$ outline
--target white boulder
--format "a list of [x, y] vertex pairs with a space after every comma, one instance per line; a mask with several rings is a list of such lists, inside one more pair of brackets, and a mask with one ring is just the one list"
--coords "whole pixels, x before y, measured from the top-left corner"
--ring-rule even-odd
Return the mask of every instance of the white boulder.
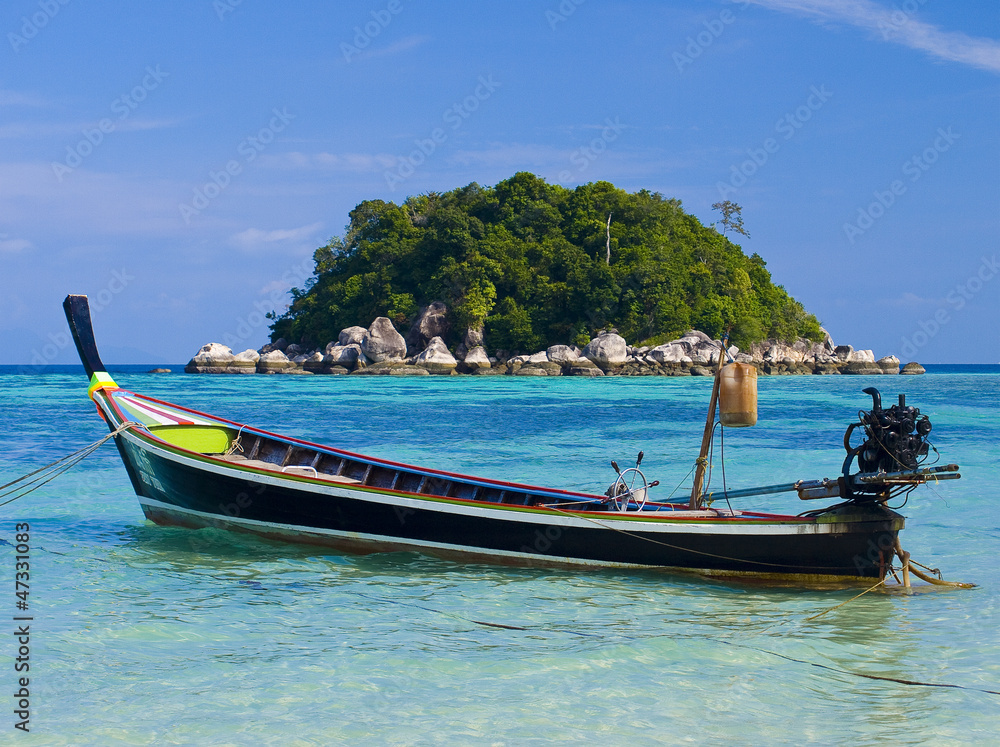
[[414, 361], [415, 365], [427, 369], [430, 373], [449, 374], [457, 367], [457, 361], [448, 349], [441, 337], [433, 337], [428, 344], [427, 348], [418, 355]]
[[613, 333], [603, 333], [593, 340], [584, 348], [582, 355], [604, 370], [620, 367], [628, 358], [626, 341], [620, 335]]
[[361, 349], [364, 355], [373, 362], [402, 361], [406, 356], [406, 346], [405, 339], [394, 327], [389, 319], [385, 317], [378, 317], [368, 329], [361, 343]]

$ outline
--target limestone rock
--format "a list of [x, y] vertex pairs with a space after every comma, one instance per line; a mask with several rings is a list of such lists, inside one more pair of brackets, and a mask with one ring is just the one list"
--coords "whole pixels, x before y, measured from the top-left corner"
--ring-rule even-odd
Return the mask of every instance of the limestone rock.
[[824, 328], [820, 326], [820, 330], [824, 336], [824, 340], [818, 344], [822, 346], [827, 352], [831, 352], [835, 350], [836, 346], [831, 336], [828, 331]]
[[875, 358], [872, 350], [855, 350], [850, 355], [847, 360], [850, 363], [862, 363], [866, 362], [871, 363], [875, 363]]
[[530, 370], [535, 369], [541, 370], [550, 375], [560, 375], [562, 372], [562, 367], [560, 364], [547, 360], [526, 363], [520, 370], [522, 371], [526, 369]]
[[471, 372], [479, 369], [487, 369], [491, 367], [491, 363], [483, 346], [476, 346], [469, 350], [464, 359], [464, 367]]
[[683, 359], [688, 357], [688, 353], [690, 349], [690, 345], [677, 342], [672, 342], [653, 348], [648, 355], [660, 364], [671, 363], [679, 363]]
[[264, 345], [258, 352], [263, 354], [277, 350], [284, 352], [284, 351], [290, 343], [283, 337], [275, 341]]
[[414, 351], [423, 349], [436, 337], [446, 337], [450, 329], [450, 323], [447, 316], [448, 312], [447, 306], [438, 300], [420, 309], [418, 315], [406, 336], [406, 342], [409, 350]]
[[238, 356], [234, 356], [230, 348], [218, 343], [209, 343], [201, 348], [185, 367], [185, 373], [253, 373], [255, 369], [255, 362], [251, 356], [257, 356], [256, 351], [246, 351]]
[[403, 337], [393, 326], [390, 320], [385, 317], [378, 317], [371, 325], [361, 343], [362, 352], [367, 358], [376, 363], [395, 360], [400, 361], [406, 357], [406, 343]]
[[449, 374], [455, 370], [458, 362], [451, 354], [441, 337], [435, 336], [430, 341], [426, 348], [415, 358], [414, 365], [427, 369], [429, 373]]
[[233, 356], [232, 349], [219, 343], [212, 342], [202, 346], [194, 358], [206, 363], [217, 362], [228, 362]]
[[322, 357], [324, 366], [338, 366], [350, 369], [354, 367], [357, 363], [362, 354], [360, 345], [356, 343], [352, 343], [344, 346], [339, 345], [327, 346], [326, 354]]
[[234, 360], [237, 361], [243, 362], [244, 364], [249, 363], [255, 366], [261, 355], [256, 351], [252, 349], [248, 349], [234, 356]]
[[512, 372], [512, 375], [519, 376], [547, 376], [549, 372], [539, 366], [522, 366]]
[[627, 359], [626, 342], [621, 336], [615, 333], [603, 333], [593, 340], [584, 348], [582, 355], [605, 371], [619, 367], [624, 364]]
[[542, 351], [529, 356], [528, 356], [524, 363], [540, 363], [549, 361], [546, 351]]
[[597, 365], [587, 358], [582, 356], [571, 363], [566, 372], [572, 376], [602, 376], [605, 374]]
[[898, 375], [900, 371], [900, 361], [895, 355], [890, 355], [879, 359], [876, 363], [882, 370], [884, 374], [893, 375]]
[[316, 351], [306, 358], [301, 364], [304, 369], [313, 373], [325, 373], [324, 355], [322, 352]]
[[555, 345], [549, 347], [546, 351], [547, 359], [552, 362], [563, 366], [572, 364], [580, 359], [579, 353], [570, 346], [562, 345]]
[[[396, 360], [374, 363], [367, 365], [360, 365], [351, 372], [351, 375], [390, 375], [393, 369], [407, 366], [403, 362]], [[414, 368], [412, 365], [408, 367]]]
[[484, 337], [482, 328], [468, 328], [465, 333], [462, 341], [458, 346], [456, 350], [456, 357], [462, 360], [464, 360], [469, 351], [477, 347], [483, 347], [484, 343]]
[[361, 344], [368, 331], [364, 328], [359, 326], [351, 326], [340, 331], [337, 343], [341, 346], [347, 346], [351, 344]]
[[484, 340], [483, 330], [480, 328], [468, 328], [463, 338], [463, 344], [470, 350], [476, 347], [483, 346]]
[[872, 361], [849, 361], [842, 369], [842, 373], [854, 375], [880, 375], [883, 373], [881, 368]]
[[904, 375], [917, 375], [926, 373], [925, 368], [915, 361], [911, 361], [904, 366], [900, 373]]
[[256, 364], [256, 369], [258, 373], [283, 373], [295, 368], [295, 364], [281, 351], [275, 350], [261, 355]]
[[696, 346], [700, 343], [712, 343], [713, 341], [711, 337], [705, 333], [698, 330], [692, 329], [685, 333], [680, 340], [686, 342], [692, 346]]
[[689, 354], [691, 361], [696, 365], [717, 365], [719, 356], [721, 355], [721, 342], [703, 341], [694, 346]]

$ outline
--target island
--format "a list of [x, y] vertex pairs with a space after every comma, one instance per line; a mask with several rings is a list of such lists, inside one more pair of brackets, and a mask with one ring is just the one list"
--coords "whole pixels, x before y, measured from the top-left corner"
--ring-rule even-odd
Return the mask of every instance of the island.
[[[679, 201], [645, 189], [631, 194], [603, 180], [569, 189], [522, 171], [490, 188], [473, 183], [447, 192], [409, 196], [401, 204], [369, 199], [353, 208], [345, 233], [314, 252], [315, 272], [304, 288], [291, 288], [292, 303], [284, 314], [271, 314], [271, 342], [261, 348], [237, 353], [224, 343], [207, 343], [184, 369], [191, 373], [571, 375], [710, 375], [726, 334], [732, 359], [754, 364], [762, 374], [900, 374], [899, 359], [834, 343], [815, 317], [775, 282], [758, 254], [747, 255], [728, 235], [746, 234], [738, 204], [716, 203], [721, 219], [707, 226], [683, 210]], [[918, 364], [908, 364], [903, 373], [922, 373]]]

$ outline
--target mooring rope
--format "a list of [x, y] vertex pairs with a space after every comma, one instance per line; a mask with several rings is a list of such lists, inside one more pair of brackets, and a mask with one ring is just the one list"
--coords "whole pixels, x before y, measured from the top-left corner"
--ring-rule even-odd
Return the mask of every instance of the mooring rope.
[[144, 424], [133, 421], [126, 421], [102, 438], [65, 456], [5, 484], [0, 487], [0, 499], [7, 499], [0, 503], [0, 507], [4, 506], [35, 491], [74, 467], [93, 453], [101, 446], [124, 431], [135, 427], [144, 428]]
[[[793, 657], [788, 655], [721, 637], [699, 635], [700, 639], [746, 649], [773, 656], [793, 662], [807, 665], [844, 675], [911, 686], [958, 689], [1000, 696], [1000, 691], [958, 684], [930, 682], [858, 672]], [[477, 620], [467, 616], [411, 602], [375, 596], [359, 592], [353, 592], [358, 596], [382, 603], [411, 607], [481, 626], [536, 634], [540, 632], [557, 632], [584, 637], [601, 638], [598, 634], [581, 632], [565, 628], [556, 628], [544, 625], [536, 626], [525, 626]], [[657, 634], [641, 636], [616, 634], [616, 638], [624, 638], [630, 640], [648, 640], [656, 638], [677, 638], [670, 634]]]
[[872, 591], [873, 591], [886, 583], [886, 578], [883, 578], [881, 581], [865, 590], [853, 597], [835, 606], [828, 608], [817, 614], [811, 616], [804, 619], [804, 622], [812, 621], [830, 612], [846, 605], [851, 602]]

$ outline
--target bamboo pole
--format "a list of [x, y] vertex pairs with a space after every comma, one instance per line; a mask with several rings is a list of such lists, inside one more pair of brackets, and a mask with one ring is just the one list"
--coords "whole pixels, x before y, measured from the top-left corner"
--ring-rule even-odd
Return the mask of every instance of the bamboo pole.
[[902, 549], [900, 541], [897, 536], [895, 544], [894, 550], [902, 565], [903, 586], [908, 589], [911, 588], [910, 576], [909, 553]]
[[715, 374], [713, 388], [700, 451], [696, 464], [696, 470], [689, 505], [690, 511], [700, 508], [704, 478], [707, 467], [707, 457], [712, 438], [714, 428], [716, 408], [718, 401], [721, 382], [721, 371], [725, 360], [728, 334], [723, 339], [719, 356], [719, 360]]

